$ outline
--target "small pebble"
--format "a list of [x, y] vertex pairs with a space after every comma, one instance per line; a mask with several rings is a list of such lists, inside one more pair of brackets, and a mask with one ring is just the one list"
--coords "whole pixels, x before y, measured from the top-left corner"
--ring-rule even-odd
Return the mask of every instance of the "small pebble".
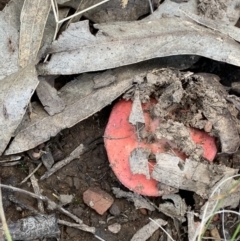
[[37, 152], [34, 150], [30, 150], [28, 151], [27, 152], [27, 153], [32, 160], [36, 160], [40, 159], [41, 155], [42, 155], [41, 152]]
[[121, 212], [117, 204], [116, 203], [112, 203], [114, 204], [110, 207], [109, 211], [112, 215], [116, 216], [120, 215]]
[[139, 209], [140, 213], [142, 213], [143, 215], [147, 215], [148, 214], [146, 209], [142, 208]]
[[121, 230], [121, 225], [117, 223], [115, 223], [113, 224], [108, 226], [108, 230], [113, 233], [116, 234]]

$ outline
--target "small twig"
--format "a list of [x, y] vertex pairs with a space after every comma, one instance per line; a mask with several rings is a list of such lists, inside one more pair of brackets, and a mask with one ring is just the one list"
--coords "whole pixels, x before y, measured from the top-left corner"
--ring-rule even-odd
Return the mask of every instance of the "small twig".
[[95, 234], [94, 236], [99, 240], [101, 241], [105, 241], [107, 240], [103, 239]]
[[[27, 191], [23, 189], [18, 188], [11, 186], [9, 186], [4, 184], [0, 184], [0, 187], [12, 190], [13, 191], [23, 193], [39, 200], [41, 200], [47, 202], [49, 206], [51, 206], [52, 209], [56, 209], [58, 210], [67, 216], [71, 218], [80, 224], [83, 224], [83, 221], [73, 214], [68, 211], [62, 207], [58, 205], [53, 201], [51, 200], [47, 197], [40, 194], [41, 195], [38, 195], [34, 193]], [[81, 229], [88, 232], [88, 230], [91, 230], [91, 227], [86, 226], [84, 226], [89, 228], [87, 230]]]
[[68, 222], [64, 220], [60, 220], [59, 218], [58, 223], [59, 224], [75, 228], [82, 230], [87, 231], [94, 234], [95, 233], [95, 229], [94, 227], [90, 227], [84, 224], [77, 224]]
[[[30, 177], [30, 178], [34, 192], [38, 195], [41, 194], [40, 187], [39, 189], [38, 181], [34, 174], [33, 173]], [[38, 210], [42, 213], [44, 213], [44, 206], [42, 201], [40, 200], [38, 200]], [[30, 172], [34, 171], [33, 170], [33, 165], [32, 163], [29, 169]]]
[[12, 166], [13, 166], [21, 164], [21, 161], [10, 161], [12, 162], [1, 163], [0, 166], [6, 166], [4, 167], [9, 166], [7, 167]]
[[21, 183], [18, 183], [21, 185], [27, 181], [42, 165], [42, 163], [38, 163], [40, 164], [27, 176]]
[[153, 8], [151, 0], [147, 0], [149, 1], [150, 11], [152, 15], [153, 12]]
[[56, 24], [58, 21], [58, 17], [56, 9], [56, 4], [55, 6], [54, 0], [51, 0], [51, 3], [54, 15], [55, 20]]
[[54, 4], [54, 0], [51, 0], [51, 2], [53, 10], [56, 23], [61, 23], [72, 18], [81, 14], [90, 10], [107, 2], [111, 0], [105, 0], [90, 7], [76, 13], [72, 15], [61, 20], [59, 20], [57, 13], [57, 5]]
[[57, 22], [60, 23], [61, 23], [74, 17], [79, 15], [92, 9], [105, 3], [111, 0], [105, 0], [101, 2], [92, 6], [81, 11], [70, 16], [59, 21]]
[[43, 180], [47, 178], [60, 169], [64, 166], [68, 164], [73, 160], [76, 158], [77, 158], [83, 153], [85, 149], [83, 144], [80, 144], [77, 148], [73, 150], [69, 156], [61, 161], [58, 162], [50, 169], [39, 179], [42, 180]]

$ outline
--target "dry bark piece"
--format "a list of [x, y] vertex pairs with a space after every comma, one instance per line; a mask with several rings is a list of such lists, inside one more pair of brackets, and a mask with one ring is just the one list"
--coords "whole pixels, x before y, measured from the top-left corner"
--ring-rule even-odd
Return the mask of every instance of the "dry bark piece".
[[57, 91], [54, 87], [53, 87], [42, 77], [40, 77], [39, 80], [40, 81], [38, 86], [36, 90], [38, 96], [44, 108], [48, 113], [48, 114], [52, 116], [53, 115], [59, 113], [63, 111], [65, 107], [65, 104], [63, 100], [58, 96]]
[[109, 104], [124, 92], [131, 87], [135, 76], [140, 74], [145, 74], [152, 69], [163, 65], [167, 62], [163, 59], [159, 59], [142, 63], [113, 70], [113, 72], [116, 77], [115, 83], [100, 89], [94, 89], [94, 84], [93, 79], [97, 74], [92, 74], [82, 75], [78, 77], [73, 81], [66, 85], [62, 90], [58, 92], [59, 96], [63, 99], [66, 104], [66, 108], [60, 113], [53, 116], [48, 116], [41, 106], [37, 105], [32, 106], [34, 109], [31, 120], [26, 116], [17, 130], [15, 138], [5, 153], [11, 154], [25, 151], [31, 149], [40, 144], [50, 139], [51, 136], [55, 136], [58, 132], [65, 128], [69, 128], [82, 120], [87, 118]]
[[11, 236], [13, 240], [30, 240], [46, 238], [59, 238], [60, 236], [60, 232], [59, 228], [57, 224], [57, 219], [55, 215], [42, 215], [40, 216], [29, 217], [27, 218], [21, 219], [15, 223], [9, 223], [8, 226], [10, 233]]
[[0, 133], [1, 137], [0, 148], [0, 155], [2, 154], [6, 147], [9, 141], [14, 134], [14, 133], [21, 121], [27, 109], [28, 103], [38, 84], [38, 80], [35, 68], [33, 65], [31, 65], [7, 77], [0, 82], [0, 100], [2, 112], [1, 110], [0, 115]]
[[185, 103], [190, 105], [190, 110], [195, 107], [192, 103], [196, 103], [197, 104], [196, 108], [201, 110], [205, 118], [212, 123], [214, 131], [220, 139], [221, 145], [221, 151], [224, 153], [231, 153], [235, 152], [238, 148], [240, 144], [240, 139], [237, 127], [236, 122], [230, 112], [226, 100], [227, 94], [225, 90], [218, 80], [215, 75], [207, 74], [200, 74], [192, 75], [190, 80], [186, 89]]
[[178, 164], [182, 162], [179, 157], [164, 153], [156, 154], [156, 158], [157, 164], [155, 165], [151, 176], [159, 182], [164, 183], [173, 187], [185, 190], [193, 191], [205, 198], [209, 197], [210, 193], [209, 192], [216, 183], [221, 181], [224, 178], [236, 174], [238, 170], [230, 168], [224, 166], [220, 166], [213, 164], [211, 165], [199, 162], [189, 159], [185, 160], [183, 168], [180, 168]]
[[155, 209], [149, 202], [140, 195], [136, 193], [122, 191], [120, 188], [117, 188], [113, 187], [112, 189], [114, 194], [116, 197], [117, 198], [127, 198], [128, 201], [134, 202], [134, 205], [136, 209], [140, 209], [142, 208], [147, 209], [151, 211], [154, 211]]
[[165, 109], [166, 109], [174, 104], [179, 104], [183, 96], [183, 90], [181, 82], [182, 81], [176, 80], [167, 87], [165, 89], [162, 95], [159, 97], [158, 102], [161, 107]]
[[163, 195], [162, 198], [164, 200], [170, 200], [173, 202], [168, 202], [166, 201], [163, 203], [159, 205], [159, 211], [163, 212], [166, 215], [172, 217], [170, 218], [175, 218], [179, 220], [181, 222], [185, 222], [186, 220], [184, 216], [185, 216], [187, 210], [187, 206], [184, 199], [183, 199], [177, 194], [170, 194], [168, 195]]
[[150, 222], [135, 233], [131, 240], [132, 241], [140, 241], [138, 240], [144, 241], [150, 238], [154, 232], [158, 229], [159, 229], [159, 226], [165, 226], [168, 222], [161, 219], [156, 219]]
[[0, 65], [0, 80], [11, 74], [19, 70], [18, 61], [18, 51], [19, 33], [18, 31], [20, 27], [20, 14], [23, 3], [23, 0], [18, 0], [16, 1], [12, 1], [5, 7], [3, 11], [0, 12], [0, 20], [1, 24], [0, 29], [0, 60], [1, 58]]
[[135, 93], [133, 102], [132, 107], [129, 118], [129, 122], [133, 125], [137, 125], [139, 123], [145, 124], [145, 121], [142, 107], [139, 95], [139, 90], [136, 90]]
[[175, 143], [177, 147], [187, 155], [197, 160], [203, 155], [203, 148], [195, 143], [192, 138], [191, 136], [190, 129], [184, 126], [184, 124], [179, 122], [175, 122], [171, 120], [169, 120], [169, 121], [165, 123], [161, 123], [161, 125], [155, 132], [156, 137], [159, 139], [166, 138], [166, 139]]
[[99, 30], [95, 37], [90, 33], [88, 21], [82, 21], [77, 23], [71, 24], [67, 30], [52, 45], [49, 50], [52, 55], [51, 60], [46, 64], [40, 64], [38, 67], [39, 73], [44, 75], [51, 74], [71, 74], [108, 69], [130, 64], [153, 58], [182, 54], [198, 55], [235, 65], [240, 66], [240, 61], [235, 56], [240, 55], [239, 44], [233, 40], [204, 27], [187, 21], [179, 21], [179, 18], [166, 18], [147, 21], [127, 22], [93, 25]]
[[47, 0], [38, 0], [34, 1], [30, 0], [25, 0], [23, 6], [21, 13], [21, 25], [20, 29], [19, 50], [19, 57], [18, 62], [21, 67], [25, 67], [29, 64], [36, 61], [37, 54], [40, 47], [45, 26], [51, 6], [51, 1]]
[[136, 148], [132, 151], [130, 156], [129, 159], [130, 168], [132, 173], [135, 174], [141, 174], [145, 175], [147, 179], [150, 179], [150, 175], [148, 163], [149, 156], [151, 152], [151, 150], [150, 149], [138, 147], [139, 148]]

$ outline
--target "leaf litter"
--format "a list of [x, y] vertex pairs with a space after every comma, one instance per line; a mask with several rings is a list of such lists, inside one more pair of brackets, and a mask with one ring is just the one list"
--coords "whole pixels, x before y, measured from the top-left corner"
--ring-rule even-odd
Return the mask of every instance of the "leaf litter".
[[[168, 152], [153, 154], [151, 150], [138, 146], [132, 151], [128, 161], [132, 174], [143, 175], [148, 179], [153, 178], [158, 181], [160, 188], [176, 192], [180, 189], [194, 192], [208, 201], [199, 211], [200, 219], [205, 211], [208, 215], [214, 207], [216, 199], [224, 197], [220, 207], [236, 208], [239, 202], [239, 187], [234, 179], [222, 185], [217, 197], [211, 198], [211, 193], [224, 180], [238, 173], [238, 169], [205, 162], [203, 147], [192, 140], [190, 128], [195, 128], [203, 130], [216, 139], [220, 153], [232, 155], [237, 151], [240, 144], [239, 131], [240, 125], [239, 121], [240, 101], [236, 95], [229, 95], [217, 76], [206, 73], [183, 72], [179, 70], [190, 68], [202, 56], [234, 65], [239, 66], [239, 29], [234, 26], [239, 18], [238, 1], [198, 1], [190, 1], [180, 4], [165, 0], [162, 4], [155, 0], [153, 5], [159, 7], [153, 14], [138, 21], [150, 8], [147, 1], [142, 6], [132, 1], [122, 1], [122, 6], [114, 1], [110, 1], [99, 8], [85, 13], [84, 17], [97, 23], [92, 26], [88, 20], [79, 22], [77, 18], [66, 29], [62, 28], [57, 40], [52, 42], [61, 25], [53, 26], [53, 14], [50, 10], [50, 0], [45, 3], [26, 1], [13, 1], [0, 13], [1, 59], [0, 69], [2, 114], [1, 119], [1, 139], [0, 152], [8, 155], [27, 151], [45, 142], [65, 128], [69, 128], [99, 111], [123, 94], [126, 100], [132, 100], [133, 104], [129, 120], [135, 129], [138, 143], [144, 139], [148, 142], [165, 139], [170, 146]], [[187, 211], [186, 205], [180, 195], [170, 193], [162, 196], [163, 203], [159, 205], [159, 211], [174, 219], [184, 222]], [[166, 221], [157, 219], [138, 231], [131, 240], [147, 240], [159, 228], [156, 222], [160, 225], [167, 225]], [[145, 128], [145, 119], [142, 104], [154, 100], [156, 104], [148, 110], [152, 119], [161, 119], [161, 125], [150, 134]], [[55, 87], [46, 81], [48, 75], [72, 75], [82, 74], [71, 78], [70, 82], [57, 91]], [[134, 202], [137, 208], [155, 209], [144, 198], [115, 190], [113, 192]], [[56, 171], [82, 154], [83, 145], [79, 145], [59, 166], [55, 165], [43, 177]], [[78, 1], [74, 0], [60, 3], [80, 11], [98, 2], [96, 1]], [[189, 238], [194, 236], [194, 221], [187, 213], [189, 221]], [[30, 101], [35, 90], [42, 105]], [[185, 158], [178, 157], [174, 151], [176, 148], [185, 154]], [[95, 229], [83, 225], [81, 229], [95, 233]], [[158, 61], [141, 62], [160, 57], [169, 57]], [[31, 115], [26, 112], [29, 102], [33, 108]], [[156, 161], [153, 169], [149, 165], [149, 159]], [[69, 8], [61, 11], [63, 16], [68, 13]], [[113, 22], [120, 20], [130, 20], [133, 22]], [[178, 58], [172, 55], [191, 55]], [[50, 56], [43, 61], [38, 60]], [[93, 34], [93, 28], [97, 33]], [[174, 59], [180, 61], [174, 63]]]

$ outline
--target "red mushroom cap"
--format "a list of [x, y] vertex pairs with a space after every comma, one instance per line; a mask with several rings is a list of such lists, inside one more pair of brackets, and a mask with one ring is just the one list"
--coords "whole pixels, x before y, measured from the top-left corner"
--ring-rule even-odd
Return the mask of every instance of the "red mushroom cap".
[[[166, 152], [166, 140], [159, 140], [154, 143], [139, 142], [136, 133], [135, 126], [128, 122], [132, 106], [132, 101], [120, 100], [113, 108], [105, 132], [104, 139], [109, 161], [112, 169], [122, 184], [131, 190], [142, 195], [153, 196], [159, 196], [160, 194], [157, 185], [157, 181], [151, 178], [147, 179], [145, 175], [141, 174], [132, 174], [129, 164], [129, 158], [132, 151], [138, 147], [149, 148], [153, 154]], [[191, 135], [194, 142], [202, 146], [204, 150], [203, 157], [212, 162], [217, 152], [217, 150], [214, 137], [209, 136], [206, 132], [191, 128]], [[148, 112], [144, 110], [145, 125], [146, 129], [153, 131], [156, 127], [160, 125], [158, 120], [153, 121], [150, 117]], [[175, 150], [175, 153], [182, 158], [187, 158], [184, 153]], [[149, 108], [153, 103], [142, 104], [143, 110], [149, 109]], [[155, 162], [149, 162], [149, 168], [151, 173]]]

